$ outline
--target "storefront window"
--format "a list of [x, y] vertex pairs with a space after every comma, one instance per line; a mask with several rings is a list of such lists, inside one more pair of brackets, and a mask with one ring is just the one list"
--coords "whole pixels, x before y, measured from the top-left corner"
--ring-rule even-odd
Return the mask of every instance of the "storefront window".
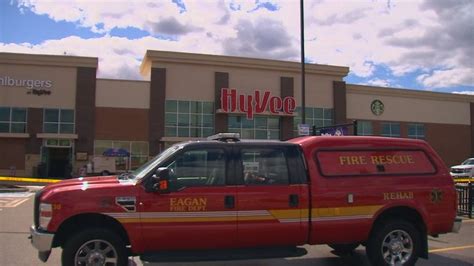
[[244, 116], [228, 115], [228, 124], [229, 132], [239, 133], [242, 139], [280, 139], [279, 117], [274, 117], [258, 116], [251, 120]]
[[62, 109], [44, 109], [43, 130], [44, 133], [67, 134], [73, 134], [75, 130], [74, 129], [75, 125], [74, 120], [74, 110]]
[[116, 166], [116, 170], [119, 171], [133, 170], [137, 168], [143, 164], [148, 160], [149, 148], [148, 142], [136, 141], [123, 141], [101, 140], [94, 140], [94, 156], [103, 156], [103, 153], [108, 149], [115, 148], [124, 149], [130, 153], [130, 157], [115, 157]]
[[206, 137], [214, 134], [214, 112], [213, 110], [214, 106], [213, 102], [182, 101], [174, 100], [167, 100], [165, 106], [165, 136], [170, 137]]
[[[314, 125], [317, 128], [331, 126], [333, 125], [333, 108], [319, 108], [305, 107], [305, 124], [308, 124], [311, 129]], [[298, 116], [295, 116], [293, 121], [294, 129], [294, 135], [297, 136], [298, 134], [298, 124], [302, 124], [302, 111], [301, 107], [297, 107], [295, 111]]]
[[357, 121], [357, 135], [362, 136], [368, 136], [373, 135], [373, 133], [372, 122], [368, 121]]
[[421, 139], [425, 139], [425, 131], [424, 124], [408, 124], [408, 138]]
[[382, 132], [381, 136], [390, 137], [400, 137], [400, 124], [398, 123], [388, 122], [385, 122], [381, 123], [382, 128]]
[[0, 133], [26, 133], [27, 113], [26, 108], [18, 108], [4, 107], [0, 107]]

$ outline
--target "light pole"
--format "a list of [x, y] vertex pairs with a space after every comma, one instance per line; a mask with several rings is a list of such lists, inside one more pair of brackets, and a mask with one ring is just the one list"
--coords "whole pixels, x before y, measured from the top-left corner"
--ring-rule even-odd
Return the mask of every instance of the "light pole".
[[302, 102], [302, 119], [301, 123], [305, 125], [305, 117], [306, 119], [305, 112], [305, 59], [304, 38], [304, 0], [300, 0], [300, 26], [301, 32], [300, 36], [301, 40], [301, 86]]

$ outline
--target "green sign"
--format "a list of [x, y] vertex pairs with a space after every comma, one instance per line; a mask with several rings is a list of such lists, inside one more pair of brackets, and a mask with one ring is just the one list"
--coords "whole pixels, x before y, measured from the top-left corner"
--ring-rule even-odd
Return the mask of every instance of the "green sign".
[[381, 100], [375, 99], [377, 100], [372, 101], [371, 106], [371, 110], [374, 115], [379, 116], [384, 113], [384, 105]]

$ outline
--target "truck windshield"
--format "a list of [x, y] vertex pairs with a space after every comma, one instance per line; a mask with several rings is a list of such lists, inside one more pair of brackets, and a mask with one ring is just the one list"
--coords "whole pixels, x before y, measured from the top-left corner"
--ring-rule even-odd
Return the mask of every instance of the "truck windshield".
[[144, 177], [153, 169], [168, 158], [176, 151], [182, 148], [182, 145], [177, 144], [170, 147], [164, 151], [159, 154], [155, 157], [140, 167], [135, 170], [131, 173], [129, 178], [133, 178], [138, 180]]

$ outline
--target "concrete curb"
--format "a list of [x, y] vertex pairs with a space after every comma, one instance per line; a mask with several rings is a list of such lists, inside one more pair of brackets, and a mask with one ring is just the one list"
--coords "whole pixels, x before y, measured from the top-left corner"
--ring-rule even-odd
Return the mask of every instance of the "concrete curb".
[[24, 187], [19, 187], [14, 185], [6, 184], [0, 184], [0, 194], [3, 193], [7, 193], [24, 192], [28, 192], [29, 190], [28, 188]]

